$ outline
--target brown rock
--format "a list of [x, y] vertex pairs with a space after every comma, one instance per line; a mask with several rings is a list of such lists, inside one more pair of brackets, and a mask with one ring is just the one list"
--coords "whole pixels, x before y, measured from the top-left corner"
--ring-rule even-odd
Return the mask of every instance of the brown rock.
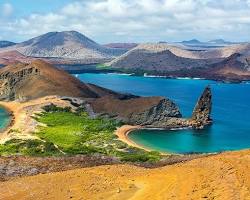
[[203, 127], [212, 123], [211, 115], [212, 105], [212, 95], [211, 88], [208, 86], [207, 86], [199, 99], [193, 111], [192, 117], [191, 118], [191, 122], [193, 127], [198, 129], [205, 128]]

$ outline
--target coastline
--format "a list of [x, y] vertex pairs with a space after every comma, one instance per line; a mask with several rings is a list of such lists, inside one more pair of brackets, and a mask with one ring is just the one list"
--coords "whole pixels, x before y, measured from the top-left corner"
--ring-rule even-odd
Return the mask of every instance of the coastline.
[[42, 111], [41, 107], [48, 104], [53, 103], [62, 107], [71, 106], [66, 102], [60, 99], [59, 97], [55, 96], [47, 96], [41, 98], [35, 99], [28, 102], [19, 102], [15, 101], [11, 102], [6, 102], [0, 101], [0, 106], [1, 106], [8, 111], [11, 115], [11, 120], [7, 127], [4, 128], [4, 130], [0, 130], [0, 144], [4, 144], [7, 141], [11, 139], [38, 139], [36, 138], [38, 137], [31, 133], [35, 132], [38, 124], [33, 118], [32, 116], [36, 113], [38, 113]]
[[[115, 68], [107, 68], [101, 70], [97, 69], [94, 71], [80, 71], [75, 73], [77, 74], [86, 73], [90, 73], [99, 74], [97, 73], [112, 74], [122, 75], [131, 76], [135, 76], [149, 78], [163, 78], [167, 79], [186, 80], [202, 80], [213, 81], [221, 83], [230, 84], [239, 84], [250, 81], [250, 77], [249, 79], [243, 78], [235, 78], [237, 79], [222, 77], [223, 78], [218, 77], [214, 78], [215, 77], [205, 76], [188, 76], [174, 75], [150, 74], [150, 72], [147, 72], [137, 73], [133, 71], [126, 71], [124, 72], [121, 68], [120, 70]], [[109, 71], [110, 69], [111, 71], [111, 72]]]
[[[141, 129], [144, 127], [137, 125], [139, 126], [126, 125], [124, 125], [116, 129], [115, 134], [116, 135], [117, 135], [119, 140], [129, 145], [130, 146], [145, 150], [146, 151], [152, 151], [154, 150], [145, 147], [136, 143], [130, 139], [129, 138], [128, 136], [132, 131]], [[160, 152], [161, 155], [172, 155], [172, 154], [164, 152]]]
[[[141, 126], [124, 125], [122, 126], [117, 128], [114, 134], [118, 137], [119, 140], [125, 143], [130, 146], [145, 150], [145, 151], [150, 152], [150, 151], [154, 151], [154, 149], [147, 148], [141, 145], [140, 145], [129, 138], [128, 136], [132, 131], [142, 129], [147, 129], [151, 130], [154, 128], [145, 128]], [[202, 153], [198, 153], [196, 154], [203, 155], [215, 155], [220, 154], [226, 152], [234, 152], [232, 151], [224, 151], [220, 152]], [[171, 155], [181, 155], [185, 156], [187, 154], [176, 153], [172, 153], [157, 151], [162, 155], [168, 156]], [[178, 129], [179, 128], [175, 129], [170, 129], [173, 130], [179, 130], [184, 129], [186, 128], [182, 128]], [[245, 150], [249, 150], [249, 148], [245, 148], [247, 149], [242, 149]], [[156, 129], [158, 129], [157, 127]], [[238, 149], [237, 151], [239, 151]], [[188, 153], [187, 155], [189, 155]], [[188, 130], [188, 127], [187, 128]]]
[[0, 134], [2, 134], [9, 130], [9, 128], [13, 126], [15, 122], [15, 117], [12, 110], [8, 107], [7, 108], [4, 104], [3, 106], [0, 102], [0, 108], [2, 108], [8, 113], [9, 117], [8, 123], [6, 124], [4, 128], [0, 128]]

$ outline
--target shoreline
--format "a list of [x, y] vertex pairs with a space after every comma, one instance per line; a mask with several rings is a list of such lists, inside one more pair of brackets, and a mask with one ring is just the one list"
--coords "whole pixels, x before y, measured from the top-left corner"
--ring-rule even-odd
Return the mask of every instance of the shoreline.
[[0, 129], [0, 134], [4, 134], [6, 132], [14, 125], [15, 121], [15, 117], [13, 111], [8, 107], [0, 103], [0, 108], [2, 108], [6, 111], [9, 116], [9, 118], [8, 122], [5, 126], [5, 127]]
[[[145, 150], [145, 151], [149, 152], [151, 151], [155, 151], [152, 149], [150, 149], [138, 144], [130, 139], [129, 138], [128, 136], [132, 131], [141, 129], [144, 127], [137, 125], [139, 126], [126, 125], [124, 125], [116, 129], [115, 134], [118, 138], [121, 141], [125, 143], [130, 146]], [[179, 154], [175, 154], [163, 152], [158, 152], [162, 155], [177, 155]]]
[[13, 139], [37, 139], [38, 137], [31, 133], [35, 132], [38, 124], [33, 118], [32, 116], [36, 113], [40, 113], [42, 111], [41, 108], [43, 106], [52, 103], [63, 107], [70, 106], [69, 103], [66, 102], [62, 100], [57, 96], [48, 96], [44, 97], [28, 101], [29, 102], [20, 102], [16, 101], [8, 102], [0, 101], [0, 106], [7, 110], [10, 114], [11, 116], [11, 120], [7, 127], [4, 128], [4, 130], [0, 130], [0, 144], [4, 144], [7, 141]]
[[[117, 128], [114, 134], [118, 137], [119, 140], [125, 143], [130, 146], [145, 150], [146, 151], [148, 152], [153, 151], [157, 151], [162, 155], [168, 156], [171, 155], [181, 155], [183, 156], [188, 155], [192, 155], [188, 153], [188, 154], [177, 153], [163, 152], [156, 150], [144, 147], [145, 146], [140, 145], [129, 138], [128, 136], [132, 131], [137, 130], [143, 129], [147, 129], [149, 130], [154, 128], [145, 128], [141, 126], [137, 125], [137, 126], [128, 125], [124, 125], [118, 128]], [[200, 153], [196, 153], [196, 154], [201, 155], [216, 155], [227, 152], [235, 152], [233, 151], [223, 151], [221, 152]], [[181, 130], [186, 128], [178, 128], [176, 129], [169, 129], [172, 130]], [[249, 148], [248, 148], [244, 148], [246, 149], [236, 150], [234, 151], [249, 150]], [[157, 128], [156, 128], [156, 129], [160, 130]], [[162, 130], [164, 130], [163, 128]], [[187, 128], [188, 130], [188, 127]]]
[[[113, 68], [107, 68], [109, 69], [101, 70], [101, 71], [97, 69], [96, 71], [83, 71], [75, 73], [72, 74], [81, 74], [86, 73], [101, 74], [99, 73], [108, 74], [115, 74], [120, 75], [135, 76], [149, 78], [162, 78], [167, 79], [186, 80], [204, 80], [217, 82], [227, 84], [241, 84], [250, 81], [250, 79], [233, 79], [221, 78], [203, 77], [195, 76], [197, 77], [189, 76], [183, 76], [165, 75], [160, 75], [162, 74], [157, 75], [151, 74], [146, 72], [142, 74], [140, 73], [131, 72], [127, 72], [119, 71], [119, 68], [118, 70]], [[105, 70], [112, 70], [112, 72], [108, 71]], [[65, 71], [69, 71], [71, 70], [67, 70]], [[73, 65], [74, 67], [74, 64]]]

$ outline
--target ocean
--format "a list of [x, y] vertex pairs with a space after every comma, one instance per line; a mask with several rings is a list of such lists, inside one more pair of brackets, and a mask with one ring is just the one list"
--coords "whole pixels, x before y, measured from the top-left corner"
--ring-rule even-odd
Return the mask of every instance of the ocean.
[[207, 85], [211, 85], [213, 96], [213, 104], [212, 117], [214, 121], [213, 125], [203, 130], [190, 130], [192, 129], [170, 131], [148, 130], [133, 131], [128, 137], [135, 142], [150, 149], [163, 152], [180, 153], [207, 153], [250, 148], [250, 85], [248, 82], [240, 84], [226, 84], [218, 82], [206, 80], [182, 79], [172, 79], [145, 77], [114, 74], [104, 74], [84, 73], [76, 75], [81, 81], [92, 83], [120, 92], [144, 96], [163, 96], [172, 100], [178, 105], [184, 117], [191, 116], [193, 108], [202, 92]]
[[10, 119], [10, 117], [8, 113], [4, 108], [0, 107], [0, 130], [5, 128], [8, 124]]

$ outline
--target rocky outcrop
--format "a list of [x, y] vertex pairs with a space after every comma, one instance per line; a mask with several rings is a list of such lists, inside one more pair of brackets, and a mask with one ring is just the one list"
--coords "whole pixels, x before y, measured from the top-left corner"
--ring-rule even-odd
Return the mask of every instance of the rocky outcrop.
[[136, 123], [134, 124], [144, 125], [142, 126], [153, 124], [157, 122], [167, 121], [171, 118], [178, 118], [182, 117], [182, 116], [177, 105], [170, 100], [168, 99], [161, 99], [158, 104], [153, 105], [152, 107], [147, 108], [146, 107], [144, 111], [136, 113], [133, 113], [131, 114], [129, 119], [130, 123]]
[[[16, 85], [23, 81], [25, 79], [26, 79], [31, 76], [35, 76], [40, 74], [40, 70], [34, 67], [26, 67], [28, 68], [23, 68], [22, 70], [14, 72], [5, 72], [1, 74], [0, 75], [0, 101], [1, 99], [10, 100], [14, 100], [19, 97], [16, 96]], [[26, 65], [20, 64], [18, 65], [23, 66], [25, 66]]]
[[199, 99], [193, 111], [193, 113], [190, 121], [193, 128], [200, 129], [205, 128], [203, 127], [212, 123], [211, 115], [212, 103], [212, 95], [211, 88], [208, 86], [207, 86]]
[[102, 114], [103, 115], [107, 115], [118, 119], [125, 123], [133, 125], [141, 125], [145, 126], [153, 124], [159, 121], [166, 121], [170, 118], [179, 118], [182, 116], [177, 105], [170, 100], [160, 97], [140, 97], [122, 100], [108, 96], [103, 97], [90, 102], [90, 104], [93, 109], [94, 113]]

